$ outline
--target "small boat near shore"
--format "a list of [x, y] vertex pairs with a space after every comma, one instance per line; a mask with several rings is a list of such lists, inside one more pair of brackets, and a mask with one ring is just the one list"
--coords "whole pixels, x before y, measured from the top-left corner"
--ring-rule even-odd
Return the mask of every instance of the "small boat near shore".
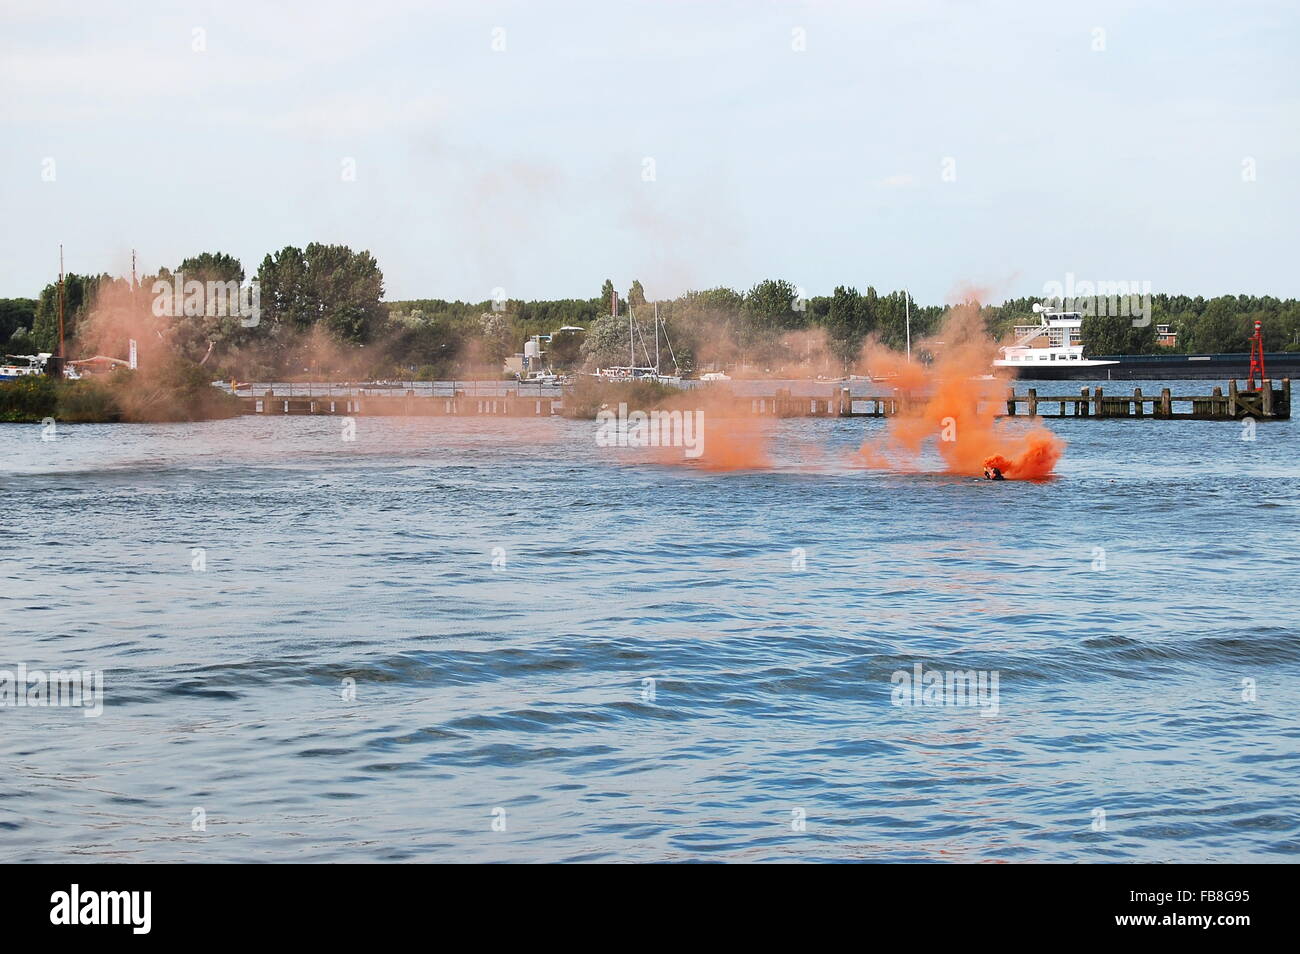
[[[19, 380], [29, 377], [39, 377], [47, 374], [50, 361], [54, 356], [50, 353], [43, 352], [33, 355], [6, 355], [10, 360], [27, 362], [23, 364], [6, 364], [0, 367], [0, 382]], [[71, 363], [65, 363], [63, 369], [63, 377], [69, 380], [77, 380], [82, 376]]]

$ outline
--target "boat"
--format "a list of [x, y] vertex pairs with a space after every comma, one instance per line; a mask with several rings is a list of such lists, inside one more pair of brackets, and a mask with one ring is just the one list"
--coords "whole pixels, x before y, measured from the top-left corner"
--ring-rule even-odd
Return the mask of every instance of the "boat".
[[[1040, 315], [1039, 325], [1017, 326], [1018, 336], [1014, 343], [999, 349], [1000, 356], [992, 362], [994, 368], [1014, 371], [1018, 377], [1038, 379], [1053, 379], [1076, 376], [1082, 369], [1099, 369], [1118, 364], [1115, 360], [1087, 358], [1080, 338], [1083, 315], [1079, 312], [1051, 311], [1036, 303], [1033, 310]], [[1041, 338], [1044, 344], [1035, 344]]]
[[568, 378], [552, 371], [532, 371], [524, 376], [517, 376], [517, 380], [522, 384], [529, 384], [558, 387], [568, 383]]
[[723, 372], [719, 371], [712, 371], [703, 373], [699, 375], [699, 380], [703, 382], [720, 382], [730, 381], [731, 377]]
[[[681, 372], [666, 331], [658, 315], [658, 308], [656, 302], [654, 314], [655, 342], [655, 354], [653, 367], [649, 363], [649, 354], [630, 302], [627, 307], [629, 323], [629, 344], [630, 364], [625, 366], [612, 366], [598, 369], [591, 375], [601, 380], [622, 382], [633, 381], [652, 381], [662, 384], [679, 387], [682, 381]], [[660, 353], [659, 346], [661, 327], [677, 372], [671, 376], [660, 371]], [[636, 365], [636, 337], [641, 336], [641, 346], [646, 359], [646, 365]], [[617, 294], [612, 300], [612, 314], [617, 314]]]
[[[0, 381], [13, 381], [28, 377], [45, 376], [50, 359], [54, 356], [50, 353], [44, 352], [33, 355], [5, 355], [15, 361], [25, 361], [26, 365], [10, 364], [0, 366]], [[81, 376], [77, 370], [69, 364], [65, 364], [62, 375], [68, 380], [78, 380]]]

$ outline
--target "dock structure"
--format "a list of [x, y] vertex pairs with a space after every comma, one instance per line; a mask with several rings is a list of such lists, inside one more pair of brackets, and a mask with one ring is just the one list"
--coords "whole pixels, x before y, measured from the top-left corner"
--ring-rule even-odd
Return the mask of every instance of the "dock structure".
[[1221, 387], [1215, 387], [1210, 395], [1172, 395], [1169, 388], [1162, 388], [1158, 395], [1144, 395], [1140, 387], [1134, 389], [1132, 395], [1107, 395], [1100, 386], [1094, 388], [1082, 387], [1077, 395], [1057, 396], [1039, 395], [1034, 387], [1021, 396], [1014, 392], [1007, 398], [1005, 417], [1034, 416], [1055, 419], [1063, 418], [1189, 420], [1285, 420], [1290, 418], [1291, 402], [1291, 380], [1284, 378], [1276, 388], [1271, 380], [1264, 380], [1259, 388], [1252, 390], [1240, 389], [1236, 380], [1229, 381], [1227, 395]]
[[[1257, 389], [1243, 389], [1232, 379], [1226, 389], [1216, 386], [1209, 395], [1173, 395], [1168, 387], [1148, 396], [1138, 387], [1130, 394], [1106, 394], [1102, 387], [1082, 387], [1077, 394], [1040, 395], [1036, 388], [1007, 396], [1004, 413], [999, 398], [998, 418], [1199, 420], [1212, 421], [1290, 419], [1292, 381], [1283, 378], [1278, 388], [1268, 379]], [[561, 411], [563, 393], [527, 395], [508, 388], [488, 393], [457, 389], [445, 394], [421, 393], [414, 390], [354, 391], [347, 393], [313, 393], [309, 386], [306, 394], [278, 393], [273, 389], [238, 395], [246, 415], [330, 415], [547, 418]], [[847, 386], [822, 395], [793, 395], [789, 389], [777, 389], [773, 394], [746, 395], [716, 390], [708, 399], [709, 405], [735, 417], [762, 416], [782, 418], [893, 417], [925, 399], [898, 388], [887, 394], [854, 394]]]
[[[1081, 388], [1077, 395], [1039, 395], [1035, 387], [1019, 395], [1013, 390], [1006, 400], [1005, 411], [997, 417], [1040, 417], [1049, 418], [1191, 420], [1282, 420], [1290, 418], [1291, 379], [1283, 379], [1278, 388], [1268, 379], [1256, 390], [1240, 389], [1236, 380], [1229, 381], [1226, 395], [1221, 387], [1214, 387], [1210, 395], [1173, 395], [1168, 387], [1156, 394], [1145, 395], [1139, 386], [1131, 395], [1105, 394], [1102, 387]], [[911, 402], [904, 390], [887, 395], [855, 394], [843, 387], [833, 397], [795, 397], [787, 390], [777, 390], [773, 396], [736, 396], [731, 399], [733, 411], [743, 415], [786, 417], [891, 417], [905, 412]]]
[[491, 395], [473, 394], [458, 390], [450, 395], [419, 395], [412, 391], [401, 393], [334, 395], [282, 395], [269, 390], [260, 394], [239, 395], [245, 414], [270, 415], [398, 416], [511, 417], [551, 417], [560, 401], [559, 396], [522, 396], [513, 391]]

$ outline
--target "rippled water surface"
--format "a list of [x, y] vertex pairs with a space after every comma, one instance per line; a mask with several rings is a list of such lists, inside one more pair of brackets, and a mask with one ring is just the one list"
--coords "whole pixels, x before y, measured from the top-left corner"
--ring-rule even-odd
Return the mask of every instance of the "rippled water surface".
[[[47, 442], [38, 426], [0, 425], [1, 667], [102, 669], [107, 702], [99, 719], [68, 708], [0, 708], [0, 860], [278, 861], [503, 860], [1294, 861], [1300, 848], [1300, 640], [1297, 636], [1298, 425], [1262, 422], [1252, 443], [1235, 423], [1069, 421], [1052, 425], [1070, 443], [1055, 481], [1038, 484], [856, 470], [838, 462], [879, 420], [810, 420], [779, 423], [776, 446], [829, 449], [816, 471], [790, 460], [764, 472], [706, 473], [695, 468], [634, 465], [595, 445], [591, 423], [359, 418], [356, 442], [341, 441], [339, 419], [295, 417], [181, 425], [64, 426]], [[892, 673], [924, 668], [998, 673], [998, 709], [891, 705]]]

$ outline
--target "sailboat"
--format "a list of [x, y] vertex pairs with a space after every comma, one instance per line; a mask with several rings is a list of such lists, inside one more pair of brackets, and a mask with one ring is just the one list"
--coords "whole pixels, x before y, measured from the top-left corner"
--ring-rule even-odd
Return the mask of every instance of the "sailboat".
[[[594, 371], [594, 377], [612, 381], [648, 380], [672, 386], [680, 386], [682, 380], [680, 369], [665, 328], [659, 317], [657, 302], [654, 307], [655, 353], [653, 366], [649, 365], [650, 358], [644, 339], [629, 301], [627, 308], [629, 323], [629, 364], [625, 366], [611, 366]], [[670, 375], [661, 372], [660, 348], [660, 329], [672, 357], [676, 374]], [[641, 339], [642, 350], [646, 363], [642, 365], [637, 365], [636, 346], [638, 335]], [[617, 315], [618, 300], [615, 292], [611, 302], [613, 315]]]

